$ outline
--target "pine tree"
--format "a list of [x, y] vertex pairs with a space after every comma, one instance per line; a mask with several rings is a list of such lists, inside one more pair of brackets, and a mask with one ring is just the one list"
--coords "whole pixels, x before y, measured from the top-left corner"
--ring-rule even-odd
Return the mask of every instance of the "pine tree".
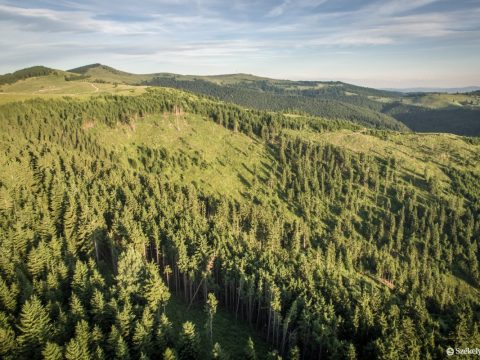
[[91, 343], [90, 345], [91, 338], [90, 331], [88, 323], [84, 320], [80, 320], [76, 325], [75, 330], [75, 337], [70, 340], [66, 346], [65, 357], [68, 360], [89, 360], [91, 357], [90, 349]]
[[10, 359], [14, 359], [17, 352], [16, 349], [15, 333], [9, 325], [7, 320], [4, 314], [0, 311], [0, 358]]
[[11, 312], [14, 312], [17, 306], [17, 297], [19, 294], [18, 286], [14, 283], [8, 286], [7, 282], [0, 278], [0, 305], [7, 310]]
[[132, 308], [132, 304], [130, 302], [126, 302], [121, 310], [116, 312], [116, 323], [124, 339], [130, 339], [133, 328], [134, 327], [135, 315]]
[[150, 356], [152, 351], [153, 343], [153, 330], [154, 320], [149, 308], [145, 307], [142, 318], [136, 324], [133, 336], [133, 343], [136, 350], [140, 353], [146, 356]]
[[156, 344], [158, 349], [162, 350], [172, 345], [173, 341], [173, 334], [172, 325], [168, 318], [164, 313], [160, 317], [156, 335]]
[[109, 350], [109, 358], [120, 360], [126, 360], [130, 359], [130, 356], [127, 343], [118, 329], [115, 325], [113, 325], [107, 341]]
[[46, 309], [34, 294], [23, 306], [20, 314], [19, 325], [20, 335], [18, 338], [18, 342], [22, 353], [27, 357], [38, 358], [51, 335], [53, 329], [49, 315]]
[[131, 245], [127, 250], [122, 253], [118, 262], [118, 272], [116, 278], [117, 286], [120, 298], [126, 301], [132, 300], [131, 297], [135, 297], [143, 293], [144, 281], [145, 281], [146, 271], [143, 260], [140, 254], [136, 252], [134, 248]]
[[257, 358], [254, 343], [251, 337], [249, 337], [247, 343], [245, 350], [245, 359], [248, 360], [256, 360]]
[[106, 324], [107, 320], [107, 305], [105, 299], [104, 293], [97, 289], [94, 289], [92, 297], [90, 303], [91, 312], [92, 312], [95, 323], [102, 327]]
[[348, 344], [346, 347], [346, 359], [351, 360], [356, 360], [357, 358], [356, 350], [354, 345], [352, 343], [348, 343]]
[[271, 360], [282, 360], [282, 358], [279, 354], [277, 350], [273, 350], [269, 352], [268, 351], [266, 358], [266, 359]]
[[43, 358], [46, 360], [61, 360], [63, 359], [62, 348], [61, 346], [55, 343], [51, 342], [47, 342], [47, 343], [45, 347], [42, 352]]
[[73, 322], [72, 326], [76, 324], [79, 321], [86, 318], [87, 317], [85, 308], [82, 303], [78, 296], [74, 293], [73, 292], [70, 298], [70, 311], [71, 319]]
[[208, 296], [205, 306], [205, 311], [207, 315], [207, 329], [208, 327], [210, 341], [213, 342], [213, 319], [216, 312], [217, 308], [218, 301], [213, 293], [209, 293]]
[[162, 279], [161, 278], [156, 264], [150, 262], [147, 267], [148, 277], [145, 287], [145, 296], [152, 311], [158, 312], [162, 306], [164, 307], [170, 298], [170, 294]]
[[180, 360], [193, 360], [200, 359], [200, 340], [197, 332], [196, 331], [195, 326], [192, 322], [188, 321], [183, 323], [182, 328], [179, 339], [178, 354]]
[[163, 353], [163, 360], [176, 360], [177, 358], [177, 357], [174, 350], [171, 348], [166, 348], [164, 352]]
[[228, 356], [222, 348], [220, 344], [217, 342], [216, 342], [213, 347], [212, 352], [212, 358], [215, 359], [225, 360], [229, 358]]

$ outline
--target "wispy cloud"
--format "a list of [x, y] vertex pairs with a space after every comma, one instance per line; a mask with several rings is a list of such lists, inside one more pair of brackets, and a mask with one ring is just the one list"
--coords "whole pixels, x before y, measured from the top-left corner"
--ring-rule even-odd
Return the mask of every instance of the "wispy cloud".
[[[342, 67], [363, 72], [379, 58], [398, 63], [400, 57], [395, 58], [389, 54], [404, 54], [413, 60], [429, 49], [433, 51], [449, 44], [459, 49], [458, 53], [449, 52], [447, 57], [453, 62], [466, 62], [464, 69], [480, 76], [469, 64], [480, 63], [480, 1], [460, 0], [453, 2], [441, 0], [366, 0], [361, 2], [354, 0], [233, 0], [229, 2], [218, 0], [147, 0], [139, 2], [118, 0], [113, 7], [111, 2], [95, 0], [24, 0], [18, 3], [11, 0], [0, 0], [0, 45], [2, 49], [0, 68], [8, 71], [34, 63], [81, 65], [80, 61], [114, 61], [110, 65], [127, 66], [126, 70], [139, 71], [143, 70], [201, 72], [205, 69], [239, 70], [260, 73], [274, 68], [285, 77], [295, 76], [297, 69], [303, 67], [305, 71], [319, 68], [334, 69], [340, 76]], [[429, 60], [423, 55], [424, 61], [416, 67], [429, 69], [424, 63]]]
[[280, 4], [278, 5], [273, 8], [268, 12], [267, 17], [275, 17], [279, 16], [283, 14], [290, 3], [290, 0], [285, 0]]

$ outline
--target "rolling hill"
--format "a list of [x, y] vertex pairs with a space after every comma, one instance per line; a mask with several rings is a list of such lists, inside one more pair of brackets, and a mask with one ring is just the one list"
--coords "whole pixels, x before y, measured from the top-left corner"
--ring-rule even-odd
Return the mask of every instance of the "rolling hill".
[[[382, 359], [401, 354], [407, 358], [441, 358], [450, 344], [466, 345], [479, 341], [480, 278], [478, 250], [480, 231], [480, 142], [477, 138], [446, 134], [425, 134], [378, 129], [353, 121], [325, 118], [304, 113], [278, 112], [247, 108], [212, 97], [167, 87], [144, 87], [96, 82], [91, 72], [107, 72], [124, 78], [131, 76], [95, 66], [72, 73], [89, 77], [71, 81], [54, 74], [15, 82], [16, 92], [5, 92], [11, 99], [0, 106], [0, 296], [0, 355], [4, 358], [74, 357], [84, 353], [86, 358], [153, 358], [172, 353], [182, 358], [335, 358]], [[361, 96], [387, 97], [388, 93], [349, 88]], [[209, 83], [242, 83], [248, 80], [219, 77]], [[52, 92], [49, 96], [35, 93], [40, 85]], [[250, 79], [254, 88], [263, 80]], [[333, 82], [332, 88], [347, 87]]]
[[[277, 80], [246, 74], [239, 74], [204, 76], [182, 75], [166, 73], [144, 74], [134, 74], [121, 71], [98, 63], [72, 69], [67, 72], [40, 67], [35, 68], [51, 80], [55, 79], [54, 83], [47, 84], [48, 80], [35, 77], [29, 78], [18, 74], [14, 78], [11, 74], [3, 75], [12, 84], [0, 86], [0, 103], [7, 102], [21, 95], [25, 99], [41, 95], [53, 97], [57, 94], [66, 93], [72, 96], [87, 95], [93, 91], [98, 91], [119, 93], [136, 92], [140, 93], [148, 86], [170, 87], [189, 91], [193, 93], [205, 95], [253, 109], [312, 115], [332, 119], [340, 119], [352, 121], [371, 128], [424, 132], [444, 132], [470, 136], [480, 136], [480, 98], [476, 92], [461, 94], [427, 93], [405, 94], [400, 92], [372, 89], [339, 82], [302, 81]], [[27, 74], [33, 70], [26, 69], [19, 71]], [[23, 85], [15, 85], [18, 80]], [[23, 83], [25, 79], [32, 81]], [[14, 92], [13, 98], [8, 96]]]
[[22, 80], [34, 77], [45, 76], [53, 73], [57, 73], [60, 71], [41, 66], [36, 66], [32, 67], [19, 70], [13, 73], [5, 74], [0, 76], [0, 85], [11, 84], [16, 82]]
[[154, 86], [163, 86], [186, 90], [199, 94], [211, 96], [251, 108], [275, 111], [299, 112], [319, 116], [352, 120], [370, 127], [406, 131], [407, 127], [415, 131], [424, 132], [446, 132], [464, 135], [476, 136], [480, 135], [479, 125], [480, 121], [480, 99], [475, 93], [459, 94], [429, 93], [406, 94], [399, 92], [372, 89], [339, 82], [303, 81], [276, 80], [245, 74], [238, 74], [211, 76], [202, 76], [180, 75], [164, 73], [141, 75], [129, 74], [98, 64], [71, 70], [80, 74], [87, 74], [97, 79], [120, 82], [132, 85], [139, 84]]

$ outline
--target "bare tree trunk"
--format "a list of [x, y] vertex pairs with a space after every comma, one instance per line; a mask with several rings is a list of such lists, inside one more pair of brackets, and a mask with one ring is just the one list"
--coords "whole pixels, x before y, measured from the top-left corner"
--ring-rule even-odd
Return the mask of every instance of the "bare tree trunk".
[[240, 288], [239, 286], [237, 300], [236, 311], [236, 316], [235, 314], [236, 321], [238, 317], [238, 313], [240, 302]]
[[95, 235], [94, 239], [94, 243], [96, 258], [98, 264], [99, 262], [99, 251], [97, 242], [97, 238]]
[[186, 301], [188, 302], [188, 298], [187, 285], [187, 279], [186, 274], [183, 274], [184, 296]]
[[271, 306], [269, 306], [268, 322], [267, 335], [267, 342], [269, 342], [270, 337], [270, 333], [271, 317]]
[[261, 297], [260, 296], [258, 302], [257, 317], [256, 319], [257, 329], [258, 327], [261, 323], [260, 314], [261, 316]]

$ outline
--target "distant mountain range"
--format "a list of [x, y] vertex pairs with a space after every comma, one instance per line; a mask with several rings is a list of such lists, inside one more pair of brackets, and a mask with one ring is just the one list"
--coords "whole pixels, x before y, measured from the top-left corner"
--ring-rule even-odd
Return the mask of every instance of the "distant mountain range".
[[476, 91], [480, 91], [480, 86], [469, 86], [467, 87], [444, 88], [427, 87], [407, 88], [386, 88], [383, 90], [391, 91], [395, 91], [405, 93], [467, 93]]

